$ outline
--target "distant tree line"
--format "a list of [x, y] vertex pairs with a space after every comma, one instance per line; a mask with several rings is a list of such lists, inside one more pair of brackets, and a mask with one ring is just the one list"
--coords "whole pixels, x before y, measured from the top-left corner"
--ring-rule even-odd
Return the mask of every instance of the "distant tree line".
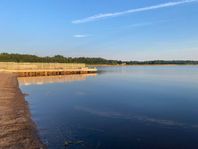
[[102, 58], [98, 58], [80, 57], [75, 58], [69, 57], [65, 57], [61, 55], [57, 55], [49, 57], [50, 56], [42, 57], [34, 55], [26, 54], [14, 54], [4, 53], [0, 53], [0, 62], [33, 62], [52, 63], [79, 63], [92, 64], [96, 64], [117, 65], [157, 65], [164, 64], [164, 65], [168, 64], [172, 64], [183, 65], [188, 64], [197, 65], [198, 63], [198, 61], [184, 60], [178, 60], [168, 61], [162, 60], [144, 61], [127, 61], [113, 60], [109, 60]]
[[154, 60], [150, 61], [132, 61], [126, 62], [126, 64], [131, 65], [137, 64], [140, 65], [168, 65], [170, 64], [175, 65], [173, 64], [178, 65], [197, 65], [198, 63], [198, 61], [186, 60]]
[[122, 61], [112, 60], [107, 60], [102, 58], [98, 58], [80, 57], [75, 58], [69, 57], [65, 57], [61, 55], [57, 55], [50, 57], [49, 56], [43, 57], [38, 56], [34, 55], [26, 54], [14, 54], [4, 53], [0, 53], [0, 62], [34, 62], [51, 63], [78, 63], [95, 64], [112, 64], [110, 65], [122, 64]]

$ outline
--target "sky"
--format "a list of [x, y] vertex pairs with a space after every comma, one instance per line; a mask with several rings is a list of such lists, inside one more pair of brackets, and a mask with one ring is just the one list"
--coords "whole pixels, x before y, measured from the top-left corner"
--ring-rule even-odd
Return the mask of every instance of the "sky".
[[16, 53], [35, 54], [41, 56], [51, 56], [59, 54], [68, 57], [101, 57], [109, 59], [126, 60], [156, 60], [160, 59], [167, 60], [198, 60], [198, 0], [0, 0], [0, 52]]

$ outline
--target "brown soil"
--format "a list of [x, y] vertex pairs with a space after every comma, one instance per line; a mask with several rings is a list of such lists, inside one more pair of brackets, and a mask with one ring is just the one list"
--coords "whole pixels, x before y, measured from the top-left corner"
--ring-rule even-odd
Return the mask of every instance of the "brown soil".
[[18, 85], [17, 76], [12, 74], [6, 73], [0, 73], [0, 149], [41, 149], [46, 148], [42, 143], [39, 138], [37, 134], [36, 127], [31, 118], [31, 116], [27, 102], [26, 102], [23, 94], [20, 89]]

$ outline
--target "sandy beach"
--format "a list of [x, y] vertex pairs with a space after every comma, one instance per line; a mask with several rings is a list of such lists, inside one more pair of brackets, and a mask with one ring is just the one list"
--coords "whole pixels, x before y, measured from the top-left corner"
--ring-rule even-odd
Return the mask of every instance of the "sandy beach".
[[45, 148], [45, 147], [40, 140], [37, 133], [36, 126], [33, 121], [32, 122], [31, 116], [27, 102], [25, 100], [24, 96], [19, 87], [18, 84], [17, 76], [12, 74], [6, 73], [0, 73], [0, 148], [3, 149], [41, 149]]

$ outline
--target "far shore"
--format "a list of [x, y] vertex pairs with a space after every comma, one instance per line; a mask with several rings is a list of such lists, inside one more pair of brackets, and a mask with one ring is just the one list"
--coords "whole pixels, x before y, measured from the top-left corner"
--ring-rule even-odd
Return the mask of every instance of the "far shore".
[[117, 65], [103, 64], [87, 64], [87, 66], [92, 67], [106, 67], [107, 65], [107, 67], [122, 66], [198, 66], [198, 64], [138, 64], [124, 65]]

